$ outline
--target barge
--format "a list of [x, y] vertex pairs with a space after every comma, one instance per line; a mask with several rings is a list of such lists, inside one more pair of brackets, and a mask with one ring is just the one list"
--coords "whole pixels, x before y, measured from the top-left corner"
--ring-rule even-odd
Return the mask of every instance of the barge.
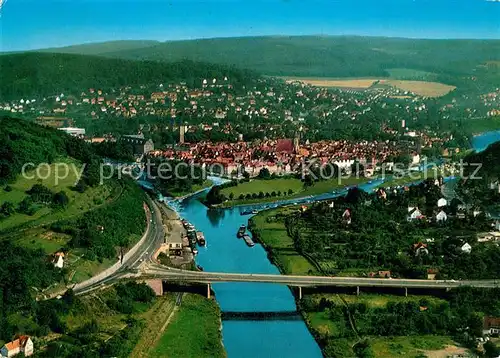
[[255, 244], [250, 236], [245, 234], [243, 237], [243, 238], [245, 242], [249, 247], [253, 247]]
[[245, 225], [241, 225], [237, 233], [237, 237], [240, 238], [242, 238], [245, 234], [246, 230], [246, 226]]

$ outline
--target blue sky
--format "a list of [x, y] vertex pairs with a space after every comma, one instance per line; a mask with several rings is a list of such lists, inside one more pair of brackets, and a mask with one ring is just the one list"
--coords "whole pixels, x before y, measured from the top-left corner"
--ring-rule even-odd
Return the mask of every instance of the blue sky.
[[140, 39], [164, 40], [263, 35], [304, 35], [308, 34], [397, 36], [419, 38], [500, 38], [500, 1], [471, 0], [254, 0], [86, 0], [7, 0], [1, 10], [0, 25], [0, 51], [32, 49], [111, 40]]

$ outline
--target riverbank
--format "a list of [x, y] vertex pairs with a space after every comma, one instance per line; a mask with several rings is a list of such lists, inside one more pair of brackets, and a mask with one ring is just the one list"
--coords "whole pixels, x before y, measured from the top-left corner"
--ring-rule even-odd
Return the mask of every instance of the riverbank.
[[[298, 179], [276, 179], [262, 180], [256, 179], [246, 183], [240, 184], [234, 187], [226, 188], [220, 191], [227, 197], [232, 194], [234, 198], [214, 207], [227, 208], [269, 203], [272, 203], [277, 201], [299, 199], [328, 193], [349, 186], [354, 186], [363, 184], [369, 181], [371, 178], [359, 178], [353, 177], [351, 178], [337, 178], [315, 182], [312, 186], [304, 187], [303, 182]], [[240, 195], [244, 195], [246, 198], [238, 199]], [[248, 194], [252, 197], [247, 197]]]
[[214, 185], [213, 181], [211, 180], [206, 180], [200, 185], [194, 185], [192, 186], [192, 190], [188, 192], [174, 192], [170, 193], [174, 198], [176, 200], [181, 201], [192, 196], [200, 193], [204, 191]]
[[[403, 355], [414, 357], [423, 354], [431, 354], [436, 357], [446, 357], [449, 352], [463, 352], [462, 348], [456, 346], [450, 338], [445, 336], [405, 336], [385, 337], [371, 336], [359, 337], [356, 324], [364, 324], [358, 316], [355, 324], [351, 319], [347, 322], [340, 318], [353, 307], [366, 307], [374, 312], [378, 309], [386, 310], [389, 304], [430, 305], [438, 306], [447, 302], [437, 298], [425, 296], [412, 296], [406, 297], [375, 294], [363, 294], [359, 296], [345, 294], [303, 293], [303, 298], [299, 299], [296, 290], [292, 290], [296, 300], [298, 309], [311, 333], [320, 346], [324, 357], [356, 357], [352, 348], [358, 343], [367, 340], [374, 357], [394, 358]], [[297, 206], [264, 211], [251, 218], [249, 226], [255, 241], [259, 242], [265, 248], [272, 263], [276, 265], [282, 274], [297, 275], [313, 275], [324, 274], [318, 264], [297, 252], [292, 238], [288, 236], [285, 220], [286, 215], [298, 210]]]
[[212, 299], [207, 299], [199, 295], [193, 294], [185, 294], [181, 305], [169, 323], [167, 328], [162, 336], [157, 343], [150, 351], [148, 357], [165, 357], [188, 358], [195, 357], [218, 358], [225, 358], [227, 356], [222, 343], [222, 336], [220, 328], [221, 313], [217, 303]]

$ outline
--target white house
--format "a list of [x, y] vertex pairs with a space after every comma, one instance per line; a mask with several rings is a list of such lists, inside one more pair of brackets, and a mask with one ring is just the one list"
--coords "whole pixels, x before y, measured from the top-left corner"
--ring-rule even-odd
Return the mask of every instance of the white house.
[[439, 199], [437, 204], [439, 208], [447, 206], [447, 200], [444, 198], [440, 198], [442, 199]]
[[33, 355], [34, 348], [32, 340], [29, 336], [21, 336], [15, 340], [5, 344], [0, 350], [0, 358], [8, 358], [13, 357], [19, 354], [19, 353], [23, 353], [25, 357]]
[[436, 221], [438, 222], [442, 222], [447, 221], [447, 215], [444, 211], [440, 211], [436, 216]]
[[62, 269], [64, 266], [64, 260], [65, 254], [62, 252], [58, 252], [54, 254], [54, 258], [53, 263], [56, 268], [58, 268]]
[[461, 248], [462, 252], [467, 253], [471, 253], [472, 249], [471, 245], [467, 243], [465, 243]]
[[343, 214], [342, 217], [343, 220], [345, 224], [350, 225], [352, 221], [350, 209], [346, 209]]
[[412, 221], [423, 218], [423, 216], [421, 212], [418, 208], [419, 207], [408, 207], [408, 216], [407, 220], [410, 221]]

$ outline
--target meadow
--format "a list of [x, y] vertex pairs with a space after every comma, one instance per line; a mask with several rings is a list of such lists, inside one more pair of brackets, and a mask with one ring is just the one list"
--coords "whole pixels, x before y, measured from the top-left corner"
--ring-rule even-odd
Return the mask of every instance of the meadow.
[[[434, 78], [431, 73], [422, 71], [415, 74], [413, 70], [399, 69], [394, 69], [391, 74], [391, 78], [357, 78], [347, 79], [310, 78], [290, 77], [285, 78], [289, 82], [298, 81], [310, 85], [320, 87], [337, 88], [358, 89], [362, 90], [367, 89], [375, 85], [384, 85], [394, 87], [404, 91], [408, 91], [420, 96], [429, 97], [440, 97], [446, 95], [457, 87], [437, 82], [425, 80], [420, 80], [420, 78]], [[399, 78], [419, 78], [419, 80], [404, 80]]]
[[[98, 186], [94, 188], [89, 188], [83, 193], [72, 190], [78, 179], [77, 175], [72, 169], [64, 179], [56, 180], [57, 177], [63, 177], [65, 173], [63, 168], [53, 164], [49, 167], [41, 167], [38, 173], [31, 171], [25, 176], [20, 175], [14, 183], [7, 185], [11, 190], [6, 190], [7, 186], [3, 187], [0, 191], [0, 204], [7, 201], [12, 202], [16, 208], [22, 200], [28, 196], [26, 192], [32, 188], [34, 184], [41, 184], [48, 188], [55, 193], [63, 190], [69, 198], [68, 206], [62, 210], [53, 208], [49, 206], [40, 206], [34, 215], [31, 216], [19, 213], [15, 213], [9, 217], [2, 220], [2, 231], [22, 225], [25, 226], [34, 226], [45, 225], [49, 223], [79, 215], [91, 209], [95, 208], [104, 204], [108, 201], [119, 195], [120, 189], [118, 185], [107, 184]], [[70, 165], [74, 164], [79, 173], [81, 169], [81, 164], [73, 161], [65, 160]]]
[[412, 92], [420, 96], [429, 97], [440, 97], [445, 95], [452, 91], [457, 87], [436, 82], [420, 81], [396, 80], [390, 79], [388, 80], [384, 79], [379, 81], [379, 84], [384, 85], [384, 84], [392, 86], [402, 90]]
[[[292, 178], [281, 178], [268, 180], [254, 179], [249, 182], [240, 184], [234, 187], [225, 188], [221, 191], [227, 198], [232, 192], [234, 199], [224, 203], [223, 207], [230, 207], [236, 205], [244, 205], [248, 204], [272, 202], [278, 200], [285, 200], [299, 198], [327, 193], [348, 186], [362, 184], [368, 180], [365, 178], [354, 178], [337, 178], [315, 182], [312, 186], [304, 187], [303, 183], [300, 179]], [[240, 195], [267, 193], [281, 192], [281, 196], [250, 199], [239, 199]], [[291, 195], [287, 192], [291, 190]]]
[[149, 357], [174, 357], [178, 358], [203, 357], [209, 358], [226, 357], [226, 354], [221, 343], [222, 337], [219, 330], [220, 322], [220, 314], [216, 301], [207, 299], [199, 295], [193, 294], [186, 294], [183, 299], [182, 304], [170, 323], [158, 343], [150, 352]]
[[318, 78], [308, 78], [290, 77], [286, 77], [287, 82], [293, 82], [298, 81], [310, 85], [320, 87], [350, 88], [362, 89], [366, 89], [370, 87], [380, 79], [373, 78], [347, 79], [340, 79]]

